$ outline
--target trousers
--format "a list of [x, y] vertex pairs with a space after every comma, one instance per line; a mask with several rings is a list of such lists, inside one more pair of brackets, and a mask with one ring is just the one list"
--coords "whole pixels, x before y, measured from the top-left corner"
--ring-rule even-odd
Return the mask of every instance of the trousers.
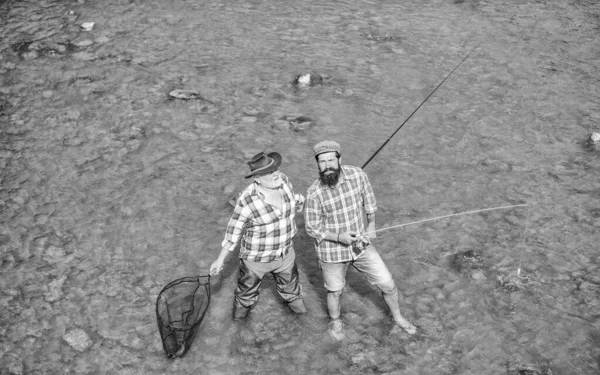
[[251, 308], [258, 300], [260, 288], [264, 275], [269, 272], [273, 275], [279, 295], [288, 303], [296, 300], [302, 298], [302, 288], [299, 279], [298, 269], [295, 260], [295, 253], [293, 248], [285, 255], [278, 259], [265, 263], [240, 260], [238, 283], [235, 293], [235, 302], [234, 306], [235, 310], [242, 310]]

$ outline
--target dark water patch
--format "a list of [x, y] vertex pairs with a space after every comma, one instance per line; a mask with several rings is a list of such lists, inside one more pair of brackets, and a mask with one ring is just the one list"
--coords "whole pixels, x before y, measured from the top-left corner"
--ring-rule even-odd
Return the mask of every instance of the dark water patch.
[[361, 37], [367, 40], [372, 41], [379, 43], [386, 42], [398, 41], [401, 39], [398, 37], [390, 34], [386, 32], [385, 33], [381, 32], [373, 31], [364, 31], [360, 33]]
[[483, 259], [479, 251], [473, 250], [468, 250], [463, 252], [457, 253], [449, 256], [449, 265], [451, 269], [458, 273], [460, 273], [474, 269], [480, 268], [482, 263]]
[[34, 41], [20, 41], [11, 45], [11, 47], [13, 51], [18, 53], [21, 52], [25, 52], [29, 50], [29, 48], [33, 42]]
[[78, 76], [74, 77], [71, 82], [74, 83], [81, 83], [85, 84], [94, 82], [96, 80], [93, 76], [85, 75]]
[[13, 107], [13, 106], [10, 101], [2, 96], [0, 96], [0, 116], [5, 116], [10, 114]]
[[532, 363], [523, 364], [519, 361], [509, 361], [506, 365], [507, 371], [507, 375], [555, 375], [549, 362], [540, 364]]

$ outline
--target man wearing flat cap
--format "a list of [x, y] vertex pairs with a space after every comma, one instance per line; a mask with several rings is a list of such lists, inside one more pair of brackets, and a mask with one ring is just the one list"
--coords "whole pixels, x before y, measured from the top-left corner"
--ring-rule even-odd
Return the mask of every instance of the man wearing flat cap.
[[[340, 340], [344, 337], [342, 320], [340, 318], [342, 292], [346, 282], [346, 273], [350, 265], [362, 273], [369, 283], [379, 288], [396, 324], [410, 334], [414, 334], [416, 330], [415, 326], [401, 316], [399, 305], [398, 292], [391, 274], [371, 242], [375, 237], [375, 213], [377, 208], [374, 194], [366, 173], [360, 168], [341, 164], [340, 144], [333, 141], [323, 141], [314, 146], [314, 153], [319, 171], [319, 178], [309, 187], [306, 198], [305, 221], [307, 233], [313, 237], [327, 294], [327, 307], [330, 318], [329, 331], [333, 338]], [[367, 222], [365, 226], [364, 218], [365, 213]]]
[[258, 300], [260, 286], [264, 275], [269, 272], [273, 275], [278, 292], [294, 313], [302, 314], [306, 312], [295, 257], [292, 239], [297, 231], [294, 215], [303, 208], [304, 196], [294, 193], [292, 185], [286, 176], [278, 170], [282, 161], [281, 155], [275, 152], [267, 153], [261, 152], [248, 161], [251, 173], [244, 178], [253, 178], [253, 183], [246, 187], [237, 199], [234, 211], [229, 221], [219, 257], [210, 265], [210, 275], [216, 275], [222, 270], [224, 261], [229, 253], [234, 250], [241, 238], [238, 285], [234, 295], [234, 320], [245, 318], [250, 310]]

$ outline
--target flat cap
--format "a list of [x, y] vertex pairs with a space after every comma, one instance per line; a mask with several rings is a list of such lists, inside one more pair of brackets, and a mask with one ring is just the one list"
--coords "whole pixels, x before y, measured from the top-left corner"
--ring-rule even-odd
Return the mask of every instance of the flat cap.
[[325, 140], [319, 143], [314, 146], [314, 153], [316, 157], [320, 154], [330, 152], [335, 152], [340, 153], [340, 146], [337, 142]]

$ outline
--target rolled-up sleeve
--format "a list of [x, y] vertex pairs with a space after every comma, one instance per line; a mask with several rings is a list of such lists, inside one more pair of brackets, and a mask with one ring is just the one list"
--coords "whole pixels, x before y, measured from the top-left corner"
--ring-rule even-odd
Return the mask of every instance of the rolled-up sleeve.
[[234, 250], [242, 234], [243, 229], [251, 211], [249, 207], [244, 205], [241, 199], [238, 199], [231, 218], [230, 219], [227, 226], [225, 237], [222, 243], [222, 248], [232, 251]]
[[305, 207], [305, 225], [307, 234], [315, 239], [317, 243], [321, 243], [324, 239], [328, 232], [324, 224], [321, 219], [322, 213], [322, 207], [319, 199], [317, 195], [309, 191], [306, 198]]
[[373, 190], [366, 173], [362, 172], [361, 177], [362, 190], [364, 202], [364, 210], [367, 215], [374, 214], [377, 210], [376, 199]]

